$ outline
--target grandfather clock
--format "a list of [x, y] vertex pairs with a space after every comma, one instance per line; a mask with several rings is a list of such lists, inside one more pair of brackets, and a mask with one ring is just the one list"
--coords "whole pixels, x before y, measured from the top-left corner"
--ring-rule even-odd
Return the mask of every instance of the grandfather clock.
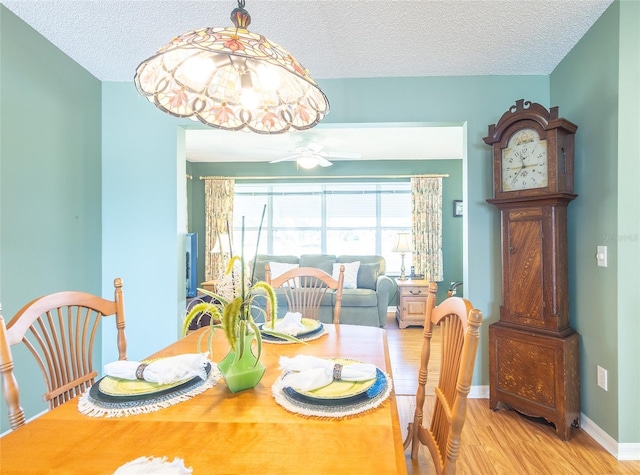
[[493, 147], [494, 198], [486, 200], [500, 209], [502, 238], [502, 302], [499, 321], [489, 326], [490, 360], [490, 407], [495, 410], [501, 403], [529, 416], [540, 417], [554, 424], [559, 437], [567, 441], [571, 435], [571, 428], [579, 425], [580, 400], [579, 353], [579, 334], [569, 326], [567, 238], [567, 209], [570, 202], [578, 196], [573, 193], [575, 124], [558, 117], [558, 106], [548, 110], [540, 104], [518, 100], [489, 130], [484, 142]]

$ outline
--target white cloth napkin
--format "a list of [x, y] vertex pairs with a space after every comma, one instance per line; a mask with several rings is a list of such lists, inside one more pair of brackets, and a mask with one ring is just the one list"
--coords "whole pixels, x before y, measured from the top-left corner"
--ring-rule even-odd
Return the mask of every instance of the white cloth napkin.
[[[296, 335], [306, 330], [306, 327], [301, 323], [302, 317], [301, 313], [297, 312], [287, 312], [283, 318], [276, 321], [274, 325], [274, 330], [283, 333], [295, 336]], [[265, 328], [270, 329], [270, 325], [271, 324], [267, 323]]]
[[208, 361], [208, 354], [183, 354], [160, 359], [150, 362], [141, 372], [141, 376], [139, 369], [142, 363], [134, 361], [120, 360], [108, 363], [104, 367], [104, 371], [106, 375], [118, 378], [132, 380], [143, 379], [146, 381], [159, 384], [170, 384], [192, 378], [198, 376], [204, 380], [207, 376], [205, 369]]
[[186, 475], [192, 473], [194, 469], [185, 467], [183, 460], [176, 457], [172, 462], [168, 462], [167, 457], [157, 458], [159, 457], [146, 457], [142, 456], [119, 467], [114, 473], [114, 475], [134, 475], [145, 474], [168, 475]]
[[[283, 379], [283, 384], [296, 390], [307, 391], [312, 391], [328, 385], [334, 380], [334, 370], [336, 363], [335, 361], [306, 355], [298, 355], [292, 358], [282, 356], [279, 361], [280, 367], [286, 374]], [[353, 363], [343, 365], [341, 372], [340, 379], [347, 381], [366, 381], [376, 378], [377, 369], [375, 365], [366, 363]]]

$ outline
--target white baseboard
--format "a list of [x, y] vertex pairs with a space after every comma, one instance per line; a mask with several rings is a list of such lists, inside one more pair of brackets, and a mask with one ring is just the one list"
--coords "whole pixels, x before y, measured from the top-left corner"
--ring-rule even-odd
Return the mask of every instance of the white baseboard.
[[640, 460], [640, 443], [619, 443], [590, 419], [581, 412], [581, 428], [608, 452], [619, 460], [636, 461]]
[[623, 443], [618, 445], [618, 454], [617, 459], [623, 461], [640, 461], [640, 443]]
[[489, 388], [488, 384], [483, 386], [471, 386], [470, 391], [468, 398], [473, 399], [489, 399]]

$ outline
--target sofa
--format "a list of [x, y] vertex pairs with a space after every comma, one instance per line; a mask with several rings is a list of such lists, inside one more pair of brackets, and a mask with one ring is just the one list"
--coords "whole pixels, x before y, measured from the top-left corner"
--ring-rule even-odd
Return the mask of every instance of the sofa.
[[[345, 283], [343, 287], [342, 305], [339, 323], [380, 327], [385, 327], [387, 315], [387, 309], [391, 292], [394, 286], [392, 281], [385, 273], [385, 260], [382, 256], [372, 255], [349, 255], [307, 254], [299, 256], [289, 255], [270, 255], [258, 254], [255, 259], [254, 281], [265, 280], [265, 265], [269, 262], [273, 279], [275, 270], [284, 270], [292, 265], [302, 267], [312, 267], [321, 269], [331, 275], [333, 271], [334, 264], [345, 264]], [[322, 301], [319, 320], [324, 323], [331, 323], [333, 318], [334, 291], [329, 291]], [[287, 304], [282, 292], [276, 289], [276, 294], [278, 301], [278, 316], [284, 316], [287, 311]], [[265, 299], [257, 298], [254, 302], [263, 308], [266, 304]], [[262, 316], [254, 312], [254, 317], [258, 320], [263, 320]], [[354, 271], [357, 267], [357, 278], [353, 278]], [[352, 275], [350, 280], [348, 273], [350, 268]]]

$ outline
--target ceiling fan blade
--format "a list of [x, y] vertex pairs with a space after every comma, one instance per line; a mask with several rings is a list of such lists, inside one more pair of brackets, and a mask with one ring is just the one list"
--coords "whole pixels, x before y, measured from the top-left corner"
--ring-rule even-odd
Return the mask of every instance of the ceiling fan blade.
[[358, 159], [362, 158], [362, 154], [358, 153], [350, 152], [322, 152], [319, 154], [323, 156], [323, 157], [332, 158], [357, 159]]
[[301, 148], [311, 151], [315, 154], [316, 154], [320, 153], [324, 148], [324, 146], [320, 144], [313, 142], [309, 142], [306, 146]]
[[289, 161], [294, 160], [300, 157], [302, 155], [297, 153], [292, 155], [278, 159], [274, 160], [269, 162], [270, 164], [277, 163], [285, 161]]
[[319, 166], [323, 167], [327, 167], [332, 165], [332, 162], [331, 162], [327, 160], [323, 157], [321, 156], [317, 156], [316, 159]]

